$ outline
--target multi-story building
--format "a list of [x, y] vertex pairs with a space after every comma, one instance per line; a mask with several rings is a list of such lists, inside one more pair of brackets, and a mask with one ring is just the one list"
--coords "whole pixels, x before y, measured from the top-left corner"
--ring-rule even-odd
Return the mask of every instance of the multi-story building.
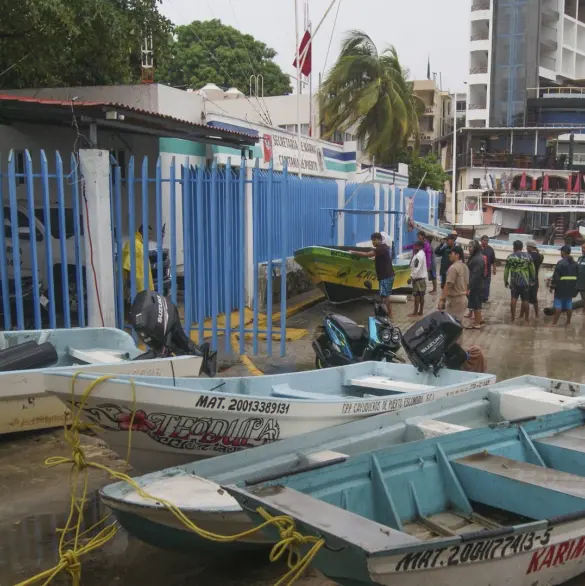
[[[465, 127], [457, 131], [457, 175], [454, 182], [457, 190], [479, 187], [493, 191], [498, 198], [502, 192], [515, 193], [518, 200], [515, 205], [524, 205], [524, 192], [563, 191], [571, 193], [576, 189], [585, 193], [585, 183], [579, 172], [585, 171], [585, 6], [585, 0], [471, 0], [469, 73], [467, 79], [468, 96]], [[452, 146], [445, 140], [442, 147], [447, 153], [446, 160], [452, 159]], [[546, 222], [550, 219], [530, 215], [529, 222]]]
[[[435, 80], [413, 80], [413, 93], [418, 96], [425, 105], [425, 109], [419, 120], [419, 152], [421, 156], [437, 151], [436, 147], [438, 139], [449, 131], [450, 127], [447, 126], [451, 105], [451, 97], [448, 92], [442, 91], [438, 86]], [[413, 147], [415, 143], [415, 138], [414, 136], [409, 139], [409, 147]]]

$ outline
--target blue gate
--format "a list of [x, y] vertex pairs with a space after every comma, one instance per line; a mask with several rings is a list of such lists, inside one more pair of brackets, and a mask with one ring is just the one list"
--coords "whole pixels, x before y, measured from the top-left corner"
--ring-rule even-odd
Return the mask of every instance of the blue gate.
[[64, 161], [58, 151], [48, 158], [44, 150], [34, 152], [10, 150], [7, 160], [0, 160], [0, 224], [4, 227], [0, 231], [0, 249], [6, 252], [0, 257], [0, 320], [4, 330], [85, 326], [87, 313], [83, 224], [84, 198], [80, 185], [79, 163], [74, 154]]
[[[374, 231], [375, 215], [363, 214], [354, 214], [348, 213], [344, 214], [345, 228], [345, 244], [350, 246], [362, 242], [370, 241], [371, 235]], [[374, 211], [375, 207], [375, 187], [371, 184], [357, 183], [347, 183], [345, 193], [345, 209], [356, 210], [369, 210]]]
[[[155, 289], [178, 305], [187, 331], [198, 334], [199, 341], [210, 336], [213, 348], [218, 348], [218, 336], [223, 335], [226, 352], [232, 352], [231, 337], [233, 333], [239, 334], [239, 352], [244, 353], [245, 334], [252, 334], [254, 353], [258, 354], [260, 334], [266, 334], [266, 352], [271, 355], [273, 329], [280, 331], [280, 353], [284, 356], [286, 339], [286, 260], [298, 243], [299, 235], [289, 236], [296, 223], [291, 222], [291, 210], [310, 197], [287, 172], [262, 171], [257, 167], [248, 169], [244, 158], [239, 168], [218, 165], [193, 167], [173, 159], [166, 170], [158, 159], [153, 178], [149, 175], [149, 161], [145, 158], [138, 174], [131, 158], [125, 173], [114, 159], [111, 177], [112, 226], [116, 289], [116, 311], [118, 327], [127, 327], [130, 302], [146, 281], [142, 276], [151, 272]], [[272, 320], [272, 278], [267, 279], [265, 327], [260, 327], [260, 309], [259, 264], [266, 262], [268, 275], [272, 275], [274, 266], [280, 266], [280, 322], [276, 327]], [[321, 217], [317, 213], [311, 233], [316, 239], [327, 216], [324, 211]], [[245, 308], [249, 299], [253, 300], [253, 319], [246, 323]], [[331, 185], [322, 186], [326, 193], [323, 208], [330, 204]], [[246, 269], [253, 266], [253, 278], [248, 280], [250, 291], [246, 290]], [[239, 312], [234, 325], [230, 319], [234, 310]], [[176, 261], [180, 250], [184, 256], [181, 265]], [[149, 229], [148, 251], [145, 255], [146, 234]], [[221, 316], [225, 316], [224, 324], [219, 324]], [[316, 197], [313, 209], [320, 203]]]

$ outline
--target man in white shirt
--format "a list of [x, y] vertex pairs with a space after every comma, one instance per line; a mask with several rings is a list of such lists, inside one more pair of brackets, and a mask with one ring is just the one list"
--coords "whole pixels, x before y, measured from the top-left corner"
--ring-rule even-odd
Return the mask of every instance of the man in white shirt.
[[428, 273], [426, 258], [422, 242], [418, 241], [413, 244], [413, 257], [410, 264], [411, 272], [411, 280], [413, 289], [414, 307], [414, 312], [408, 315], [410, 317], [418, 317], [423, 315], [424, 305], [424, 299], [426, 292], [426, 281]]

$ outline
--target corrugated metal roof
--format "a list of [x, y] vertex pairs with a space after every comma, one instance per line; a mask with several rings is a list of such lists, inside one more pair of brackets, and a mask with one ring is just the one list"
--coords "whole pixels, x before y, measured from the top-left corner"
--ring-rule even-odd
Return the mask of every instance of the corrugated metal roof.
[[193, 122], [175, 117], [170, 115], [162, 114], [116, 102], [99, 101], [69, 100], [59, 100], [7, 94], [0, 94], [0, 104], [7, 103], [37, 104], [41, 106], [64, 108], [86, 108], [90, 109], [95, 108], [110, 108], [143, 115], [149, 116], [155, 119], [166, 120], [208, 130], [212, 134], [218, 130], [225, 133], [239, 137], [249, 137], [257, 139], [257, 133], [247, 133], [237, 132], [229, 129]]

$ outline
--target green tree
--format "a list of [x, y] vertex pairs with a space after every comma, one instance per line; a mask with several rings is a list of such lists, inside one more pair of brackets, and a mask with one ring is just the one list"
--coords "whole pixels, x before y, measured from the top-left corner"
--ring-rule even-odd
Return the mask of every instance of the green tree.
[[419, 157], [412, 153], [407, 159], [402, 161], [409, 165], [409, 187], [418, 187], [420, 183], [422, 189], [429, 188], [439, 191], [444, 191], [444, 187], [445, 181], [449, 180], [450, 176], [443, 169], [440, 163], [435, 155], [428, 155], [424, 157]]
[[152, 34], [155, 50], [155, 65], [163, 64], [169, 53], [172, 41], [172, 23], [158, 12], [157, 5], [161, 0], [18, 0], [0, 0], [0, 88], [16, 88], [54, 86], [92, 85], [135, 82], [140, 79], [141, 48], [145, 34]]
[[235, 87], [247, 94], [249, 90], [250, 78], [251, 74], [262, 74], [264, 81], [264, 96], [291, 94], [292, 90], [289, 78], [273, 60], [277, 53], [250, 35], [242, 33], [233, 27], [222, 24], [219, 19], [205, 21], [195, 21], [188, 25], [176, 27], [173, 55], [165, 72], [160, 72], [160, 79], [170, 85], [198, 89], [210, 82], [223, 87]]
[[413, 92], [412, 83], [408, 81], [408, 71], [401, 66], [396, 50], [391, 46], [380, 54], [371, 38], [362, 31], [350, 31], [343, 43], [340, 55], [324, 82], [319, 96], [321, 116], [327, 138], [337, 131], [348, 131], [354, 126], [357, 130], [352, 132], [364, 142], [367, 155], [379, 165], [391, 165], [399, 151], [406, 146], [409, 136], [419, 136], [418, 116], [424, 111], [424, 105]]

